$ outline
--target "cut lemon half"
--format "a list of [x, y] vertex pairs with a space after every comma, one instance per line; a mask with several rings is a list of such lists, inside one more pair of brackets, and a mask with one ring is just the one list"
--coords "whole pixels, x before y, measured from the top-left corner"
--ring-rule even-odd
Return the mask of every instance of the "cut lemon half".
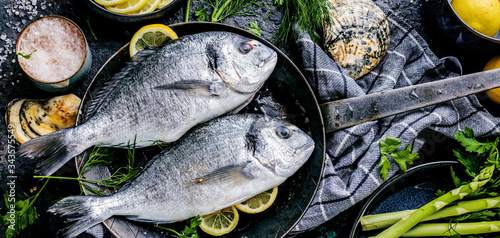
[[128, 13], [125, 14], [130, 15], [136, 15], [145, 14], [153, 12], [157, 8], [161, 1], [162, 0], [148, 0], [144, 6], [137, 11]]
[[125, 2], [129, 0], [95, 0], [95, 2], [103, 6], [111, 6], [120, 4]]
[[201, 223], [200, 228], [205, 232], [213, 236], [221, 236], [230, 232], [235, 228], [239, 220], [239, 216], [236, 208], [233, 205], [232, 207], [226, 208], [222, 210], [208, 215], [200, 216]]
[[128, 13], [137, 11], [143, 7], [148, 1], [149, 0], [128, 0], [128, 1], [121, 3], [117, 5], [111, 6], [107, 6], [106, 9], [115, 13], [125, 14]]
[[159, 9], [160, 9], [166, 6], [172, 2], [174, 0], [160, 0], [160, 4], [156, 7]]
[[178, 38], [177, 34], [173, 30], [167, 26], [162, 24], [150, 24], [152, 25], [147, 25], [138, 30], [133, 36], [130, 43], [129, 48], [129, 52], [131, 57], [135, 55], [138, 52], [148, 47], [156, 46], [166, 42], [169, 40], [174, 40]]
[[251, 214], [259, 213], [265, 210], [271, 206], [275, 200], [277, 196], [278, 191], [278, 187], [274, 187], [251, 198], [246, 201], [234, 206], [238, 209], [243, 212]]

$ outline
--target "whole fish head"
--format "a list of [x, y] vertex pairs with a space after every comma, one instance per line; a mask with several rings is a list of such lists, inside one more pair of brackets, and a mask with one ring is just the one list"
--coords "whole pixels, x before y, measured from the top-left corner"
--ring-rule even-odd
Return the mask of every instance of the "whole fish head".
[[278, 57], [275, 51], [259, 41], [251, 39], [232, 33], [225, 33], [230, 35], [227, 35], [218, 44], [225, 60], [215, 51], [209, 49], [207, 52], [211, 61], [215, 63], [215, 69], [223, 81], [233, 90], [240, 93], [253, 93], [259, 89], [269, 77], [273, 71], [276, 65]]
[[246, 141], [249, 149], [253, 150], [253, 156], [265, 167], [277, 175], [286, 178], [294, 174], [308, 159], [313, 152], [315, 143], [312, 138], [299, 128], [291, 124], [281, 120], [267, 117], [258, 120], [252, 125], [247, 134]]

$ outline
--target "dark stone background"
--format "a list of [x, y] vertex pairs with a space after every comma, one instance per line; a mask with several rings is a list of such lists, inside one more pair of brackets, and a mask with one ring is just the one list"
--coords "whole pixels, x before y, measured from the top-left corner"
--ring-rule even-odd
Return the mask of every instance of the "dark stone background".
[[[92, 14], [81, 0], [70, 1], [66, 0], [0, 0], [0, 119], [0, 196], [4, 194], [7, 187], [6, 158], [8, 143], [4, 116], [8, 102], [16, 98], [49, 98], [57, 94], [44, 92], [33, 85], [21, 71], [15, 59], [14, 52], [16, 38], [22, 28], [30, 21], [44, 15], [54, 14], [65, 16], [73, 20], [81, 27], [85, 34], [93, 55], [92, 69], [88, 77], [71, 92], [82, 97], [90, 81], [97, 71], [111, 55], [129, 41], [135, 31], [145, 24], [154, 23], [172, 24], [183, 21], [185, 9], [184, 4], [173, 14], [156, 21], [125, 25], [104, 20]], [[378, 0], [387, 4], [423, 37], [438, 57], [455, 56], [459, 58], [466, 73], [480, 71], [491, 57], [500, 53], [500, 46], [480, 39], [470, 33], [452, 16], [442, 0]], [[53, 201], [66, 196], [79, 193], [77, 183], [62, 181], [51, 181], [35, 204], [40, 217], [35, 225], [23, 232], [20, 237], [55, 237], [56, 232], [63, 226], [60, 221], [44, 212]], [[299, 237], [347, 237], [355, 219], [363, 204], [362, 202], [311, 232], [299, 235]], [[270, 40], [280, 22], [282, 16], [281, 9], [277, 8], [260, 25], [263, 38]], [[248, 28], [248, 21], [260, 20], [271, 11], [272, 5], [256, 11], [257, 16], [245, 16], [232, 17], [222, 22], [243, 28]], [[433, 147], [425, 146], [421, 153], [425, 156], [437, 156], [441, 151], [436, 149], [436, 143], [447, 145], [450, 140], [439, 138], [430, 142]], [[34, 186], [41, 187], [41, 183], [29, 179], [17, 181], [17, 189], [30, 195], [29, 190]], [[295, 58], [293, 42], [280, 46], [280, 48], [293, 59]], [[478, 94], [485, 106], [495, 115], [497, 106], [489, 102], [484, 95]], [[193, 0], [191, 4], [191, 21], [195, 20], [194, 11], [205, 5], [201, 2]], [[76, 176], [74, 171], [58, 172], [57, 175]], [[15, 172], [22, 175], [26, 168], [18, 167]], [[2, 237], [6, 226], [0, 229], [0, 237]], [[90, 29], [94, 30], [97, 40], [92, 35]], [[112, 236], [107, 232], [106, 237]], [[266, 1], [272, 4], [272, 0]], [[2, 200], [0, 204], [4, 208]]]

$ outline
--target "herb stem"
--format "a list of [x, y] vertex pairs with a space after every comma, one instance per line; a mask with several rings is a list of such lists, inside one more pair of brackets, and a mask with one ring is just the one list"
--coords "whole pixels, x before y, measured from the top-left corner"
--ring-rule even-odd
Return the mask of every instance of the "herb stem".
[[163, 229], [173, 233], [179, 237], [182, 237], [182, 235], [178, 232], [170, 228], [159, 226], [161, 225], [154, 225], [158, 228]]
[[99, 180], [92, 180], [81, 178], [67, 177], [49, 176], [33, 176], [33, 178], [37, 178], [56, 179], [71, 180], [75, 180], [80, 182], [81, 181], [87, 182], [100, 183], [102, 182], [102, 180], [98, 181]]
[[184, 21], [187, 22], [189, 21], [189, 17], [190, 11], [191, 0], [188, 0], [186, 6], [185, 17]]

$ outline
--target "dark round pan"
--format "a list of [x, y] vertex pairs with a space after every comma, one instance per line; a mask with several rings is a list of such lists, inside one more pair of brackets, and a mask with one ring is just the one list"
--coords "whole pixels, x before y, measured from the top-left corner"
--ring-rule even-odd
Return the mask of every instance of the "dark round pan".
[[[261, 213], [252, 215], [240, 213], [240, 220], [237, 228], [224, 237], [283, 237], [291, 231], [301, 218], [312, 201], [320, 181], [325, 159], [325, 133], [323, 121], [318, 103], [311, 88], [302, 73], [286, 55], [269, 42], [257, 36], [242, 29], [223, 24], [203, 22], [189, 22], [176, 24], [169, 26], [180, 36], [209, 31], [229, 31], [258, 40], [275, 50], [280, 57], [273, 73], [266, 83], [253, 100], [242, 112], [262, 113], [261, 108], [271, 108], [275, 105], [281, 105], [280, 110], [265, 112], [270, 114], [276, 113], [309, 133], [315, 141], [315, 149], [309, 160], [298, 172], [279, 187], [278, 197], [272, 207]], [[84, 115], [96, 94], [106, 81], [119, 71], [130, 58], [127, 44], [119, 50], [105, 63], [92, 80], [83, 98], [76, 125], [83, 123], [86, 119]], [[150, 224], [133, 222], [114, 216], [103, 223], [116, 237], [166, 237], [159, 229]], [[96, 180], [109, 176], [109, 167], [100, 167], [82, 175], [86, 178]], [[81, 168], [82, 164], [88, 157], [90, 149], [76, 158], [77, 168]], [[187, 221], [170, 224], [166, 224], [165, 226], [182, 231]], [[135, 154], [144, 155], [146, 161], [151, 151], [140, 151]], [[272, 99], [272, 105], [262, 103], [263, 99]], [[200, 231], [203, 237], [209, 236]], [[104, 193], [112, 193], [112, 191], [104, 191]]]

